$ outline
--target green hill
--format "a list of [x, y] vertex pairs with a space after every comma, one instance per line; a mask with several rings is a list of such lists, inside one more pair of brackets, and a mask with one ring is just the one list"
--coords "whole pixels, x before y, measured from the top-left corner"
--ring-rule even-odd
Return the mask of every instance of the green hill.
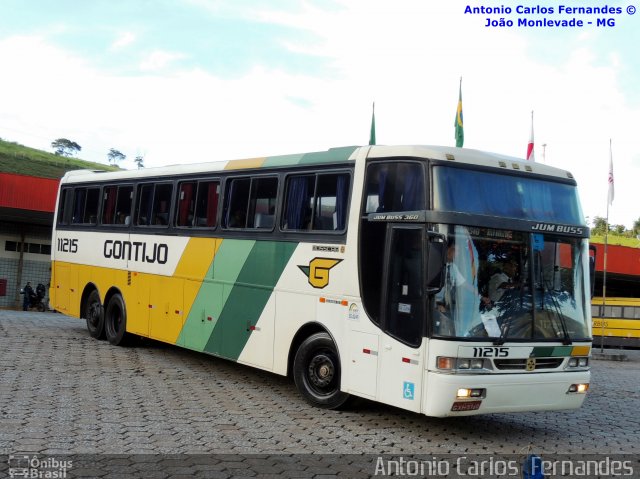
[[111, 171], [116, 171], [120, 168], [108, 165], [86, 161], [75, 158], [69, 158], [24, 146], [17, 143], [0, 140], [0, 172], [27, 175], [48, 178], [60, 178], [68, 171], [82, 169], [91, 169]]
[[[640, 247], [640, 240], [634, 237], [630, 237], [613, 234], [610, 233], [607, 241], [609, 245], [618, 245], [632, 247]], [[605, 239], [603, 235], [592, 235], [589, 242], [594, 243], [603, 244], [605, 243]]]

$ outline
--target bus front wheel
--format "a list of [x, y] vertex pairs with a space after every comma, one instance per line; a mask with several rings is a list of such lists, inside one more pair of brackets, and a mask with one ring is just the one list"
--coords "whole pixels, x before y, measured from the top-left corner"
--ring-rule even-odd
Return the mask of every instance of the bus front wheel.
[[294, 360], [293, 374], [295, 383], [298, 389], [308, 402], [316, 406], [328, 409], [336, 409], [342, 406], [350, 396], [340, 390], [341, 370], [339, 357], [334, 342], [327, 333], [321, 332], [313, 335], [306, 339], [297, 350]]
[[83, 307], [83, 316], [86, 320], [88, 331], [93, 338], [100, 339], [104, 337], [104, 311], [97, 291], [93, 290], [89, 295]]
[[106, 308], [104, 320], [105, 325], [104, 327], [107, 340], [113, 345], [125, 345], [127, 337], [126, 330], [126, 310], [124, 301], [120, 294], [116, 294], [111, 297]]

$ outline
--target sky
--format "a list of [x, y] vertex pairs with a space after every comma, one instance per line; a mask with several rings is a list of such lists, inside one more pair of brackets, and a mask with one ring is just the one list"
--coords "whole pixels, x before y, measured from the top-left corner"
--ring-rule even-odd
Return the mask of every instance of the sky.
[[[640, 216], [640, 58], [635, 47], [640, 43], [639, 13], [620, 1], [508, 1], [492, 3], [472, 0], [179, 0], [1, 0], [0, 9], [0, 138], [52, 152], [51, 141], [67, 137], [82, 147], [79, 158], [105, 163], [112, 147], [128, 156], [119, 166], [135, 169], [134, 158], [143, 155], [145, 167], [318, 151], [333, 147], [368, 144], [373, 101], [375, 106], [377, 144], [455, 145], [454, 120], [462, 77], [465, 147], [525, 158], [533, 120], [536, 161], [572, 171], [577, 181], [584, 212], [589, 221], [607, 214], [609, 161], [613, 158], [615, 198], [609, 209], [609, 223], [631, 227]], [[518, 27], [518, 19], [542, 20], [583, 20], [583, 27]], [[561, 7], [601, 7], [605, 4], [621, 13], [592, 14], [559, 12]], [[518, 5], [552, 10], [545, 15], [517, 13]], [[614, 19], [614, 26], [597, 26], [597, 18]], [[465, 13], [467, 6], [486, 9], [482, 14]], [[498, 25], [502, 18], [515, 26], [487, 26], [487, 19]], [[485, 12], [494, 7], [509, 7], [512, 11]]]

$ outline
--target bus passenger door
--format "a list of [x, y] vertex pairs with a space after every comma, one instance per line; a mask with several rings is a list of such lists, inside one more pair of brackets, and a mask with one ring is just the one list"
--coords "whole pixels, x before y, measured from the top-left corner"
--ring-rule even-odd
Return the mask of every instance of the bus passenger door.
[[381, 310], [383, 314], [381, 326], [385, 334], [380, 337], [379, 399], [386, 403], [418, 412], [421, 406], [422, 374], [425, 359], [423, 341], [425, 326], [424, 261], [425, 236], [423, 225], [388, 225], [386, 237], [384, 279]]

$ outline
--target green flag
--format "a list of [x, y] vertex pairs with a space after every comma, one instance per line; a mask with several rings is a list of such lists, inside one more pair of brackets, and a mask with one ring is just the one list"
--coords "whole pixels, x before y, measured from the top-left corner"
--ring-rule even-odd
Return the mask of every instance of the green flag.
[[459, 97], [459, 101], [458, 101], [456, 114], [454, 126], [455, 126], [455, 131], [456, 147], [462, 147], [464, 142], [463, 116], [462, 105], [461, 82], [460, 78]]
[[376, 145], [375, 121], [375, 103], [373, 103], [372, 110], [372, 114], [371, 125], [370, 134], [369, 145]]

